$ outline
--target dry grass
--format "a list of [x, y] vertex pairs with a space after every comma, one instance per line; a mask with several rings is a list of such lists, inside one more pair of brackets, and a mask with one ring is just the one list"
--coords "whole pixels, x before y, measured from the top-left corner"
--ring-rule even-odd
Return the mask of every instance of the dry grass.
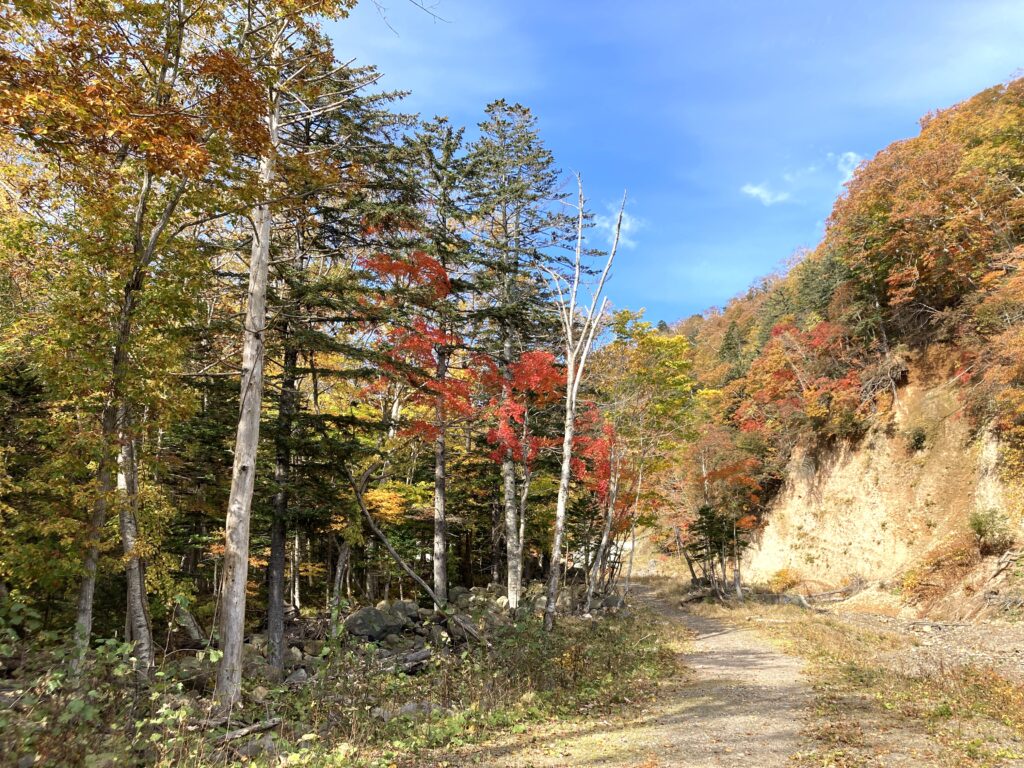
[[806, 659], [816, 695], [815, 712], [806, 730], [812, 747], [798, 758], [796, 765], [847, 768], [858, 766], [1000, 766], [1024, 758], [1024, 688], [1005, 679], [992, 669], [977, 667], [936, 668], [908, 673], [895, 663], [900, 651], [915, 642], [913, 638], [855, 625], [829, 615], [818, 614], [794, 607], [765, 605], [751, 602], [737, 606], [700, 606], [697, 610], [740, 624], [753, 624], [786, 650]]

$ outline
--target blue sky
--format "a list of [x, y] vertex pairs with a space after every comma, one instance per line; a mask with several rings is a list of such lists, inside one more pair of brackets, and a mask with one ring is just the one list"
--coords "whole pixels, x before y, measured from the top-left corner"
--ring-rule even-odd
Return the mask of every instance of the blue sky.
[[816, 244], [834, 199], [854, 165], [895, 140], [916, 134], [919, 117], [1016, 75], [1024, 65], [1024, 4], [1018, 0], [772, 0], [632, 0], [423, 0], [441, 20], [435, 19], [406, 0], [363, 0], [348, 19], [328, 27], [340, 57], [378, 66], [386, 74], [381, 87], [413, 91], [404, 108], [428, 116], [440, 114], [471, 127], [481, 120], [483, 107], [496, 97], [521, 102], [537, 113], [542, 135], [565, 172], [580, 171], [594, 212], [608, 214], [626, 188], [629, 192], [628, 246], [620, 252], [609, 293], [617, 307], [646, 308], [649, 319], [670, 321], [724, 303], [760, 276], [781, 268], [795, 251]]

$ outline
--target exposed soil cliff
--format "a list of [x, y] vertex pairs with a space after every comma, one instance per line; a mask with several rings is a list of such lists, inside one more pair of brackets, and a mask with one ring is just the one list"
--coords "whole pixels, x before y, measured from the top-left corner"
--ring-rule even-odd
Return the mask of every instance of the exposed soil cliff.
[[847, 602], [847, 607], [892, 613], [965, 617], [1014, 607], [1016, 570], [994, 556], [983, 558], [970, 525], [971, 513], [995, 510], [1007, 514], [1007, 493], [998, 473], [998, 445], [989, 435], [973, 436], [954, 385], [947, 378], [912, 375], [908, 384], [901, 388], [889, 422], [870, 431], [860, 442], [823, 453], [798, 452], [791, 462], [789, 478], [745, 559], [745, 580], [795, 587], [808, 594], [863, 583], [864, 590]]

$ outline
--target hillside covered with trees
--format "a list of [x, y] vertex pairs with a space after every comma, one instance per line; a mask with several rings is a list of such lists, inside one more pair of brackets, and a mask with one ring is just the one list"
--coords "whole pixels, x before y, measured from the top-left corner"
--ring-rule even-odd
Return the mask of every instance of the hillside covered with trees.
[[[873, 426], [886, 426], [912, 364], [926, 357], [935, 374], [952, 385], [963, 406], [962, 415], [977, 433], [991, 431], [999, 441], [1001, 473], [1010, 489], [1018, 488], [1023, 453], [1020, 324], [1024, 308], [1020, 268], [1024, 199], [1021, 188], [1024, 157], [1024, 82], [1017, 80], [985, 91], [957, 106], [924, 117], [919, 136], [892, 144], [862, 165], [837, 201], [820, 244], [779, 274], [768, 276], [725, 307], [680, 322], [671, 331], [690, 341], [694, 379], [693, 432], [681, 455], [658, 479], [663, 518], [691, 531], [691, 553], [712, 573], [708, 548], [720, 555], [719, 580], [726, 556], [741, 550], [784, 482], [796, 447], [820, 452], [847, 442], [854, 444]], [[991, 522], [991, 535], [1001, 539], [1020, 522], [1002, 515]], [[921, 449], [928, 436], [923, 432], [906, 436], [909, 447]]]
[[[838, 199], [820, 244], [728, 304], [669, 326], [608, 302], [625, 201], [606, 245], [581, 182], [562, 173], [527, 107], [498, 99], [482, 107], [478, 130], [402, 112], [401, 94], [380, 91], [378, 70], [341, 61], [318, 23], [345, 17], [354, 2], [263, 0], [244, 3], [158, 2], [16, 2], [0, 11], [0, 710], [0, 748], [16, 765], [225, 765], [290, 752], [310, 764], [347, 765], [363, 747], [388, 766], [390, 752], [460, 744], [478, 730], [516, 728], [567, 711], [625, 701], [670, 666], [663, 642], [626, 607], [638, 537], [654, 539], [663, 558], [681, 557], [695, 583], [744, 596], [740, 558], [785, 479], [794, 451], [855, 442], [889, 415], [911, 366], [925, 350], [957, 388], [974, 429], [995, 431], [1010, 486], [1024, 465], [1024, 279], [1019, 271], [1024, 231], [1024, 79], [1000, 85], [923, 120], [920, 135], [894, 144], [861, 166]], [[986, 532], [1004, 543], [1016, 519], [990, 520]], [[283, 747], [249, 738], [274, 729]]]

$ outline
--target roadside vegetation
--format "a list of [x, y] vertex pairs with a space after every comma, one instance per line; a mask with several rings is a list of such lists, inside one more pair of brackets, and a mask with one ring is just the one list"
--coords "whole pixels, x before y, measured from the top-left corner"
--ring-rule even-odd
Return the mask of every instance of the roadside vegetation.
[[100, 767], [144, 764], [159, 766], [297, 765], [310, 766], [384, 766], [416, 763], [418, 753], [455, 750], [501, 734], [517, 734], [552, 718], [570, 721], [578, 715], [612, 711], [636, 700], [674, 665], [662, 628], [649, 614], [625, 612], [599, 619], [565, 618], [552, 633], [544, 632], [540, 616], [532, 615], [489, 632], [487, 644], [462, 644], [438, 654], [416, 672], [395, 671], [390, 656], [349, 636], [324, 646], [316, 660], [317, 674], [299, 684], [274, 683], [262, 677], [246, 681], [241, 706], [228, 722], [213, 711], [208, 693], [216, 671], [209, 655], [185, 660], [166, 656], [150, 685], [138, 685], [129, 643], [111, 642], [101, 645], [77, 680], [69, 678], [62, 645], [33, 650], [16, 688], [5, 684], [0, 722], [0, 748], [5, 764], [80, 765]]

